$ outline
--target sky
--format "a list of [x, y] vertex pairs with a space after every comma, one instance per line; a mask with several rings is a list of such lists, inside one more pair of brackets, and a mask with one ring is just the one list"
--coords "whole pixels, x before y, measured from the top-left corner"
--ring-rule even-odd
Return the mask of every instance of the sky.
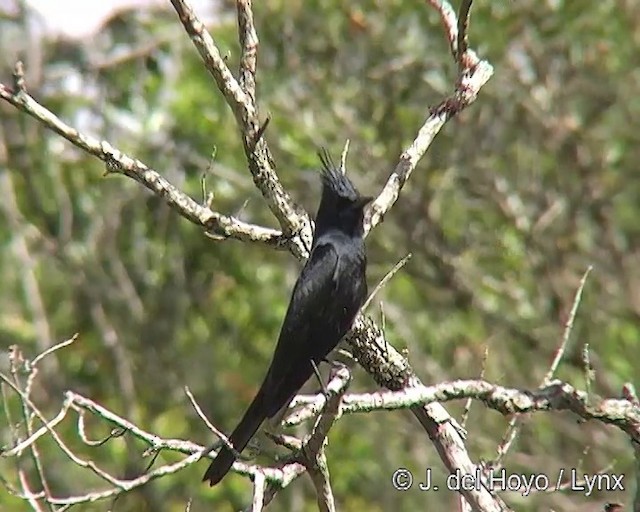
[[[42, 15], [47, 27], [51, 32], [76, 38], [85, 37], [91, 35], [111, 13], [124, 7], [148, 5], [165, 5], [171, 9], [170, 0], [26, 0], [28, 4]], [[197, 13], [204, 15], [212, 4], [212, 0], [190, 0]], [[11, 0], [0, 0], [0, 11], [7, 3], [12, 4]]]

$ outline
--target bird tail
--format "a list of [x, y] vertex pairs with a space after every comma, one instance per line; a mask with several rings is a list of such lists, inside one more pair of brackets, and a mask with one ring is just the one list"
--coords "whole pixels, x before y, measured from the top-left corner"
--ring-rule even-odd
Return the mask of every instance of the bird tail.
[[[230, 441], [237, 453], [241, 452], [246, 446], [254, 435], [266, 417], [263, 389], [260, 389], [239, 423], [229, 438]], [[236, 459], [235, 453], [225, 444], [221, 449], [204, 474], [203, 481], [209, 481], [210, 487], [219, 483], [230, 469]]]

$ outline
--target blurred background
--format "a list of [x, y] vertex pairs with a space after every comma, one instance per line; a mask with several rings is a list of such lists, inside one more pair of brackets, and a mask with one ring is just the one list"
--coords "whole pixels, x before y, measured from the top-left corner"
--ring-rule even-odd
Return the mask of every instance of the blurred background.
[[[640, 383], [637, 358], [640, 329], [640, 131], [640, 3], [631, 0], [479, 2], [472, 9], [470, 45], [496, 69], [474, 105], [445, 126], [403, 190], [399, 201], [368, 239], [370, 288], [408, 251], [414, 256], [383, 290], [369, 313], [385, 323], [388, 340], [407, 354], [417, 374], [426, 384], [484, 375], [492, 383], [534, 389], [541, 383], [557, 348], [582, 274], [592, 265], [568, 348], [556, 376], [584, 389], [583, 348], [587, 343], [595, 374], [592, 393], [617, 398], [625, 382]], [[212, 436], [189, 404], [183, 388], [188, 385], [211, 420], [228, 433], [257, 389], [269, 361], [300, 264], [289, 254], [234, 241], [214, 242], [131, 179], [103, 175], [105, 166], [2, 102], [0, 118], [0, 366], [6, 371], [8, 346], [18, 344], [28, 358], [78, 332], [79, 341], [44, 362], [32, 397], [50, 417], [59, 410], [66, 388], [79, 392], [159, 436], [209, 443]], [[268, 226], [278, 227], [251, 181], [233, 117], [167, 2], [113, 2], [103, 13], [50, 6], [58, 2], [0, 1], [0, 79], [9, 84], [15, 59], [24, 60], [28, 92], [68, 123], [142, 160], [198, 201], [202, 198], [201, 177], [214, 194], [213, 209]], [[314, 214], [319, 195], [317, 147], [325, 144], [336, 158], [349, 138], [348, 172], [364, 193], [376, 194], [433, 106], [452, 91], [457, 74], [436, 11], [420, 1], [263, 0], [253, 7], [259, 36], [258, 95], [262, 116], [272, 116], [266, 135], [282, 181], [297, 202]], [[402, 465], [419, 474], [433, 467], [434, 482], [444, 486], [443, 465], [422, 429], [407, 412], [344, 416], [331, 432], [327, 453], [338, 510], [457, 510], [455, 492], [398, 492], [391, 485], [391, 472]], [[633, 453], [627, 439], [616, 429], [561, 413], [539, 413], [528, 418], [504, 463], [508, 472], [557, 474], [561, 468], [625, 474], [625, 493], [605, 492], [503, 493], [514, 510], [602, 510], [605, 502], [633, 502]], [[213, 490], [199, 484], [205, 461], [110, 502], [78, 506], [78, 511], [183, 511], [192, 498], [191, 510], [241, 510], [251, 499], [250, 481], [232, 474]], [[116, 476], [132, 478], [148, 465], [142, 444], [125, 435], [96, 449], [81, 446], [74, 421], [66, 421], [58, 430], [73, 447]], [[52, 490], [59, 496], [105, 488], [93, 474], [72, 464], [51, 441], [43, 438], [38, 444]], [[493, 459], [509, 420], [475, 402], [470, 411], [468, 448], [475, 461]], [[233, 71], [239, 58], [234, 2], [196, 2]], [[317, 510], [312, 486], [305, 476], [278, 494], [271, 510]], [[1, 445], [11, 443], [9, 423], [18, 416], [18, 402], [7, 392], [0, 420]], [[31, 510], [0, 486], [1, 510]], [[16, 486], [16, 460], [0, 459], [1, 479]], [[376, 390], [376, 385], [358, 368], [352, 390]], [[94, 438], [107, 434], [111, 426], [92, 421], [87, 426]], [[180, 455], [162, 451], [156, 464], [180, 460]], [[449, 412], [460, 419], [464, 404], [447, 404]], [[29, 474], [32, 462], [26, 456], [20, 462]]]

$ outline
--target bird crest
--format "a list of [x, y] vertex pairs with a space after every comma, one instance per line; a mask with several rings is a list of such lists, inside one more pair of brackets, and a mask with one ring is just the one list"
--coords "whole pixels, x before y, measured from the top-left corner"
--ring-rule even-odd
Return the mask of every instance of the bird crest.
[[331, 156], [324, 147], [318, 152], [322, 165], [322, 180], [324, 187], [329, 189], [337, 196], [352, 201], [356, 201], [360, 196], [354, 185], [345, 174], [345, 170], [336, 166]]

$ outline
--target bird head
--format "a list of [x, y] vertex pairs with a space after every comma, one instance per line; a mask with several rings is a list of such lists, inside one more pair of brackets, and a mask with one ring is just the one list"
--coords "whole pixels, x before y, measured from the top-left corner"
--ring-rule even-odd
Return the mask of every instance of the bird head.
[[361, 195], [347, 176], [335, 164], [326, 150], [321, 150], [319, 154], [322, 164], [322, 183], [323, 187], [322, 196], [316, 218], [316, 228], [314, 236], [314, 241], [320, 235], [328, 230], [337, 229], [350, 236], [362, 236], [363, 230], [364, 208], [370, 203], [373, 198]]

